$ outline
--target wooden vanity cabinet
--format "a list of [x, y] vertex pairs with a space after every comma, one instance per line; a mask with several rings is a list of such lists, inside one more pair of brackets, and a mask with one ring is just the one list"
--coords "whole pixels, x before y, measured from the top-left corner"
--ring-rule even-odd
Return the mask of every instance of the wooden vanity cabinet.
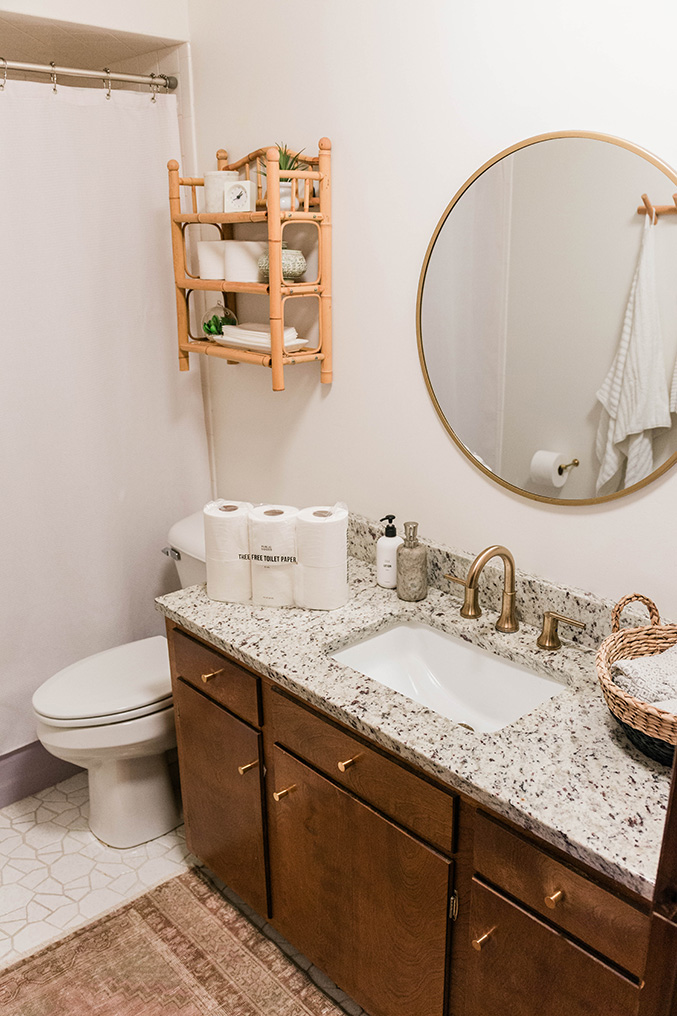
[[273, 747], [274, 792], [270, 806], [271, 852], [271, 880], [273, 888], [273, 922], [276, 928], [373, 1016], [443, 1016], [445, 995], [448, 910], [452, 862], [278, 746]]
[[467, 1016], [494, 1016], [499, 997], [509, 1001], [509, 1012], [515, 1016], [584, 1016], [604, 1011], [605, 1016], [634, 1016], [637, 1012], [641, 979], [645, 967], [649, 930], [649, 915], [560, 861], [525, 837], [479, 811], [474, 820], [474, 871], [471, 892], [469, 986]]
[[240, 707], [252, 718], [251, 706], [253, 702], [258, 716], [259, 679], [180, 631], [170, 631], [173, 692], [186, 838], [190, 850], [261, 915], [268, 914], [267, 858], [264, 815], [262, 737], [260, 731], [234, 713]]
[[468, 1016], [491, 1016], [503, 1012], [516, 1016], [630, 1016], [638, 1011], [638, 987], [613, 968], [497, 891], [473, 878], [471, 920], [473, 958], [469, 968]]
[[[195, 855], [373, 1016], [636, 1016], [641, 997], [662, 997], [661, 975], [677, 937], [674, 849], [664, 851], [665, 886], [654, 921], [656, 946], [651, 992], [641, 991], [651, 922], [648, 904], [528, 833], [482, 809], [367, 739], [168, 622], [168, 631], [187, 842]], [[677, 1016], [677, 1009], [661, 1007], [656, 1016]], [[650, 1002], [641, 1016], [654, 1016]], [[669, 975], [677, 983], [674, 964]]]

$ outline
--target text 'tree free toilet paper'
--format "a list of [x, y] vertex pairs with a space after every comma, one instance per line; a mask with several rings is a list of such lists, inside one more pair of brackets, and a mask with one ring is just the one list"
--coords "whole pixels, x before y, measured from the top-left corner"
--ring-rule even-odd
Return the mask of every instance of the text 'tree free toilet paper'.
[[252, 508], [252, 503], [219, 499], [205, 505], [203, 511], [205, 535], [205, 558], [207, 578], [207, 596], [212, 599], [227, 602], [248, 602], [252, 596], [251, 568], [249, 550], [249, 514]]
[[290, 506], [265, 504], [252, 509], [249, 513], [249, 546], [252, 580], [252, 599], [254, 603], [267, 606], [291, 606], [295, 605], [294, 586], [294, 571], [296, 567], [296, 520], [298, 509]]
[[309, 609], [332, 610], [344, 605], [348, 597], [347, 566], [347, 537], [348, 511], [346, 505], [338, 504], [332, 507], [316, 506], [301, 510], [296, 518], [297, 562], [295, 581], [295, 597], [297, 605]]

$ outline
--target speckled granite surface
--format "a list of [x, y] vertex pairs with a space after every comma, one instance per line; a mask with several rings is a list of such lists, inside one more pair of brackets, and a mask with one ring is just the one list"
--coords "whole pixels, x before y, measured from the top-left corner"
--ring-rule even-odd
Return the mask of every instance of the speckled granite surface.
[[[329, 612], [255, 607], [247, 604], [223, 604], [208, 599], [203, 586], [194, 586], [157, 599], [158, 609], [166, 616], [402, 757], [644, 896], [652, 896], [669, 788], [669, 770], [645, 758], [630, 745], [609, 714], [594, 675], [594, 648], [566, 643], [560, 652], [545, 653], [536, 649], [537, 628], [523, 624], [518, 634], [502, 635], [494, 630], [496, 614], [488, 611], [478, 621], [466, 621], [458, 614], [459, 598], [433, 588], [420, 603], [403, 603], [393, 591], [376, 587], [374, 569], [364, 561], [350, 558], [351, 598], [344, 608]], [[467, 639], [564, 683], [564, 691], [510, 726], [489, 735], [472, 732], [332, 659], [329, 654], [356, 640], [410, 618]]]

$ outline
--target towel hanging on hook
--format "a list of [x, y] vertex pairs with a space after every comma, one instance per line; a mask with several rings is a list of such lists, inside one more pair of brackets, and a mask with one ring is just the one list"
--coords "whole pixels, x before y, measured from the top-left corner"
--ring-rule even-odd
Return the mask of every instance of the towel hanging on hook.
[[672, 215], [677, 214], [677, 194], [672, 195], [673, 201], [673, 205], [653, 205], [646, 193], [641, 195], [642, 204], [637, 209], [637, 214], [644, 215], [649, 215], [653, 224], [656, 224], [658, 218], [667, 215]]

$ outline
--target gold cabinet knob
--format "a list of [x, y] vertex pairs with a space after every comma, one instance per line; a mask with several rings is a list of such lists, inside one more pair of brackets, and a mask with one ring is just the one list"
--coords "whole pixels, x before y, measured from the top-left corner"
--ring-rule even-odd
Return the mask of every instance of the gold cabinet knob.
[[290, 785], [290, 786], [279, 791], [273, 792], [273, 797], [276, 802], [278, 802], [283, 798], [292, 792], [296, 787], [296, 785]]
[[557, 906], [564, 898], [564, 893], [562, 890], [558, 890], [550, 895], [545, 897], [544, 902], [546, 907], [552, 910], [554, 910]]
[[340, 761], [337, 763], [339, 771], [344, 772], [356, 763], [361, 753], [358, 754], [344, 761]]
[[256, 760], [238, 767], [238, 773], [242, 776], [249, 771], [259, 765], [259, 761], [257, 758]]
[[206, 684], [210, 680], [215, 677], [225, 672], [225, 668], [218, 669], [220, 670], [200, 675], [202, 682]]
[[494, 927], [481, 936], [472, 940], [472, 946], [476, 951], [480, 951], [486, 943], [492, 934], [495, 929]]

